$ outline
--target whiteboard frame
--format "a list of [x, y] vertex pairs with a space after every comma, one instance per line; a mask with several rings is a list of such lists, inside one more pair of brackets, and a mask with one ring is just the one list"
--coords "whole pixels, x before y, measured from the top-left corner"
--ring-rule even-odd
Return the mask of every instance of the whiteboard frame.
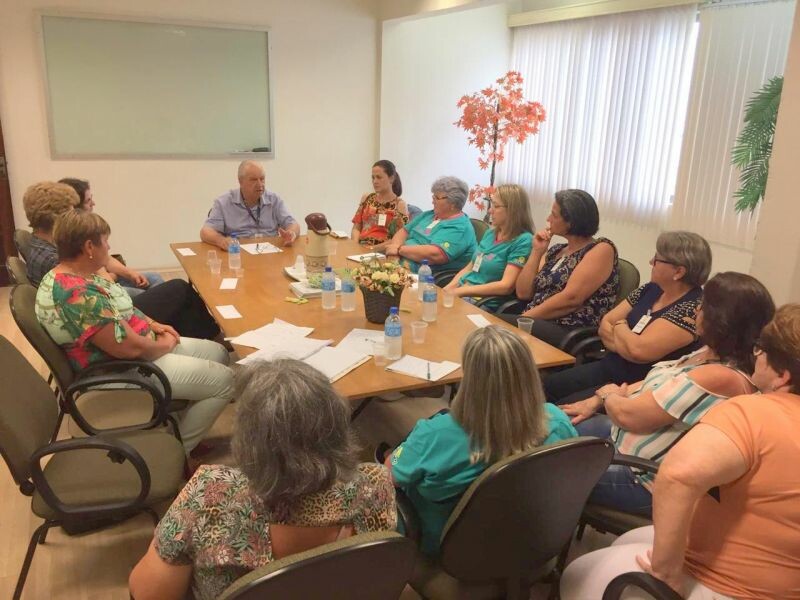
[[[253, 25], [192, 20], [168, 19], [138, 15], [97, 13], [54, 9], [38, 9], [34, 11], [39, 47], [39, 63], [46, 110], [49, 152], [52, 160], [160, 160], [164, 159], [183, 160], [214, 159], [276, 159], [275, 144], [274, 97], [272, 56], [272, 36], [270, 27]], [[57, 153], [55, 146], [55, 131], [47, 71], [46, 50], [43, 21], [45, 17], [57, 17], [154, 24], [264, 32], [267, 38], [267, 65], [269, 137], [270, 152], [174, 153], [115, 153], [87, 154]]]

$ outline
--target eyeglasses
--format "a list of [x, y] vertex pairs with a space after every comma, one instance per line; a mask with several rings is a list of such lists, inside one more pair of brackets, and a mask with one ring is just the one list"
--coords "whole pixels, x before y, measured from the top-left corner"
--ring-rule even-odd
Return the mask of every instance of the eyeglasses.
[[661, 263], [670, 265], [675, 266], [679, 266], [676, 263], [662, 259], [658, 258], [655, 254], [649, 262], [653, 266], [660, 262]]
[[437, 196], [436, 194], [432, 194], [432, 198], [435, 200], [444, 201], [449, 199], [448, 196]]

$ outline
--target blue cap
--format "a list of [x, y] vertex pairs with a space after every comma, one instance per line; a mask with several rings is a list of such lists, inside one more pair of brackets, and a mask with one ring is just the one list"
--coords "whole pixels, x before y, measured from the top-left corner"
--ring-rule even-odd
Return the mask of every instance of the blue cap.
[[423, 265], [427, 265], [429, 264], [429, 260], [427, 259], [423, 259], [422, 263]]
[[326, 266], [325, 268], [325, 272], [330, 272], [332, 271], [332, 267], [330, 266]]
[[390, 314], [394, 315], [399, 313], [399, 308], [395, 306], [391, 306], [393, 307], [390, 307]]

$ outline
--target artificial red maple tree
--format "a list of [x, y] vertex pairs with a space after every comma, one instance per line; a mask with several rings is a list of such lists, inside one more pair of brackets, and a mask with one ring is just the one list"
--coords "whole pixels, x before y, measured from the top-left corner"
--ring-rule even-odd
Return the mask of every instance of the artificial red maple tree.
[[478, 159], [479, 167], [484, 170], [491, 166], [489, 186], [475, 185], [470, 191], [469, 200], [482, 210], [488, 207], [488, 198], [494, 191], [495, 170], [496, 164], [504, 159], [505, 145], [512, 139], [522, 144], [529, 136], [538, 133], [540, 123], [545, 120], [545, 108], [538, 102], [524, 100], [522, 90], [523, 77], [519, 72], [509, 71], [494, 84], [470, 95], [462, 96], [457, 105], [462, 112], [460, 119], [454, 124], [466, 131], [468, 135], [468, 143], [477, 147], [480, 155]]

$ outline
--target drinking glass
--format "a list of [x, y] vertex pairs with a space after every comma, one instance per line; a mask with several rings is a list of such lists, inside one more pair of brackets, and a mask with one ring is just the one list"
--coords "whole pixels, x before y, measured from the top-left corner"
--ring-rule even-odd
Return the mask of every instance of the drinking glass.
[[372, 341], [372, 348], [375, 364], [376, 366], [381, 367], [385, 366], [388, 362], [386, 355], [386, 350], [384, 342]]
[[217, 253], [215, 250], [209, 250], [207, 253], [207, 262], [209, 265], [212, 261], [217, 259], [218, 258]]
[[426, 334], [428, 326], [428, 323], [421, 321], [415, 321], [411, 323], [412, 337], [413, 342], [417, 344], [423, 344], [425, 341]]
[[530, 335], [532, 331], [532, 327], [534, 323], [534, 319], [527, 317], [518, 317], [517, 322], [518, 328], [525, 331]]
[[453, 307], [454, 303], [454, 299], [455, 297], [452, 291], [446, 290], [442, 290], [443, 306], [447, 308]]
[[212, 275], [219, 275], [221, 271], [222, 260], [218, 258], [209, 261], [209, 265], [210, 269]]

